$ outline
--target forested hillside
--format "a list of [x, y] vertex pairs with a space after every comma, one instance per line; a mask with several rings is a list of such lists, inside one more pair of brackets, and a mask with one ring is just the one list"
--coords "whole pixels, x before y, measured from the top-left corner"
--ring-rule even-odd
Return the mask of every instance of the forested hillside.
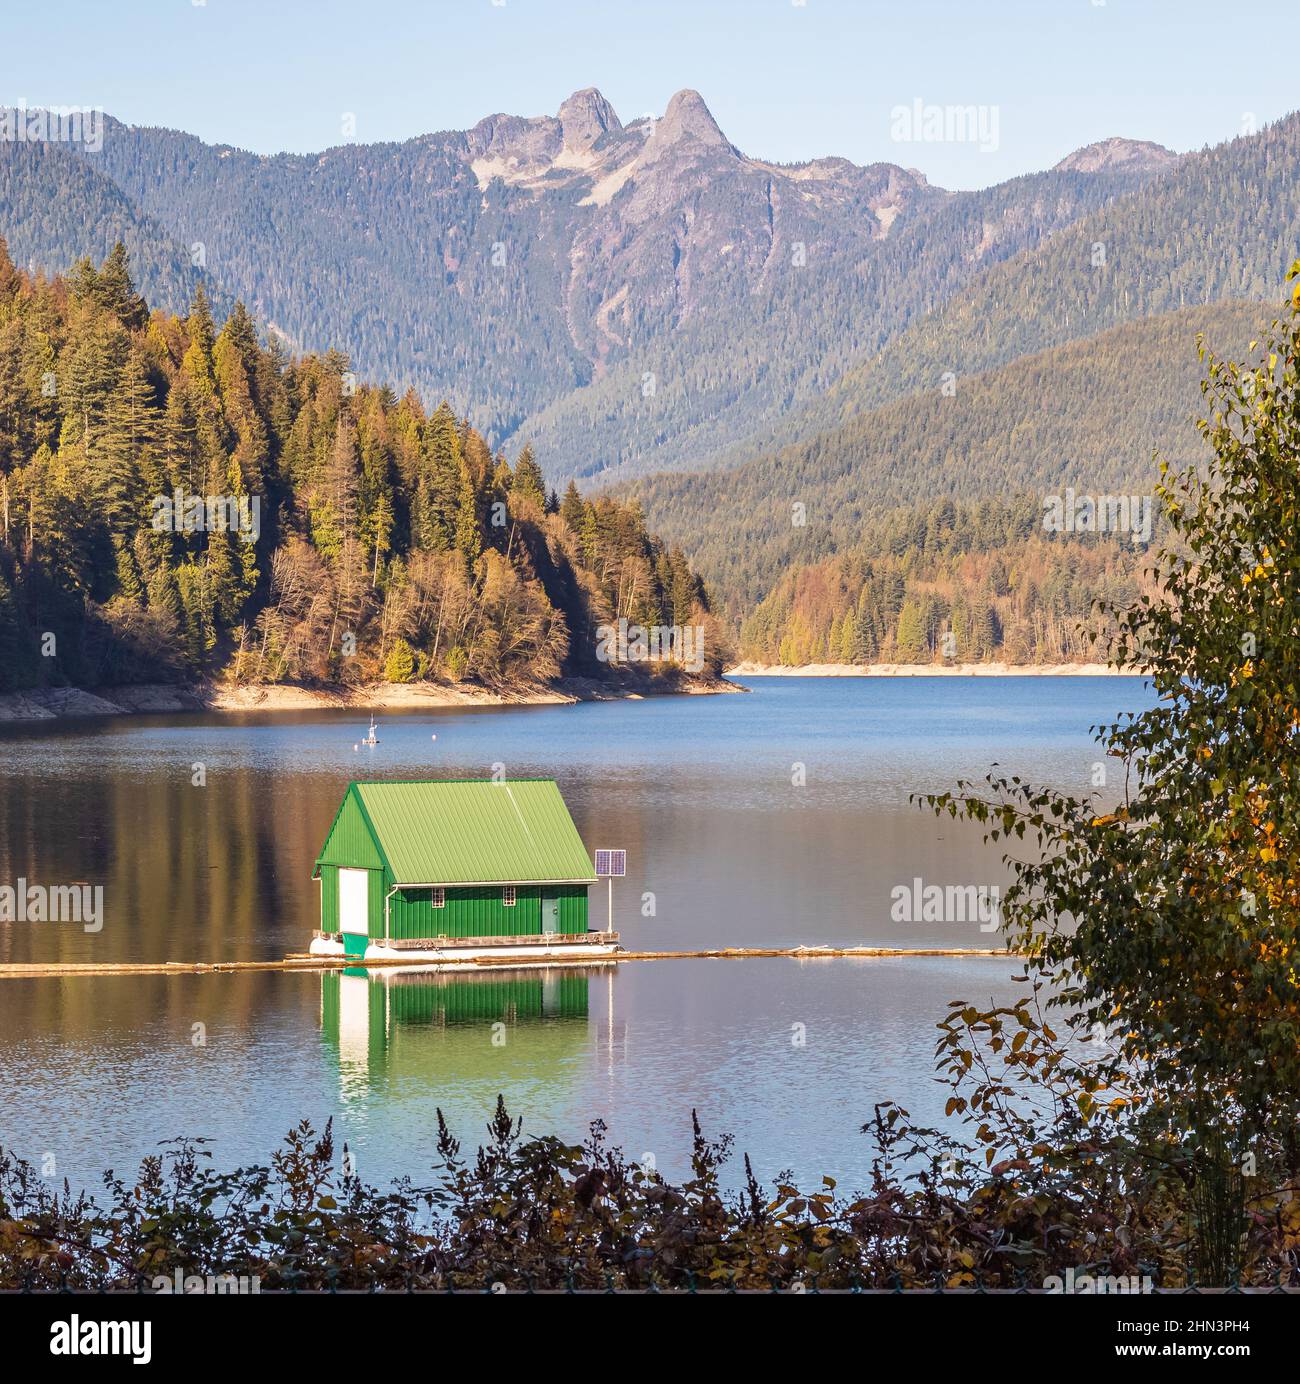
[[[448, 488], [464, 462], [480, 511], [503, 495], [502, 449], [541, 467], [543, 491], [573, 476], [614, 496], [600, 514], [627, 513], [655, 578], [613, 578], [588, 541], [569, 554], [576, 571], [596, 572], [609, 610], [643, 599], [664, 613], [662, 554], [629, 503], [711, 583], [733, 633], [788, 573], [870, 544], [880, 517], [906, 506], [1052, 493], [1150, 492], [1154, 450], [1178, 463], [1196, 454], [1197, 331], [1219, 350], [1241, 356], [1267, 320], [1300, 234], [1300, 115], [1198, 154], [1116, 139], [1075, 152], [1052, 169], [975, 192], [945, 193], [913, 169], [828, 158], [777, 166], [733, 147], [695, 91], [677, 92], [662, 117], [623, 122], [597, 90], [584, 89], [548, 117], [489, 116], [473, 127], [384, 145], [344, 143], [318, 154], [263, 157], [175, 132], [105, 122], [103, 149], [0, 145], [0, 223], [26, 269], [56, 272], [121, 240], [163, 314], [185, 316], [200, 287], [209, 305], [214, 345], [280, 382], [251, 392], [255, 424], [214, 375], [216, 425], [201, 431], [202, 485], [256, 455], [254, 473], [215, 492], [266, 485], [266, 533], [255, 547], [237, 597], [202, 596], [228, 560], [190, 539], [171, 545], [187, 670], [233, 665], [239, 677], [354, 676], [389, 646], [390, 589], [426, 579], [413, 554], [437, 551], [433, 530], [420, 530], [419, 451]], [[5, 463], [12, 472], [75, 446], [96, 466], [95, 409], [67, 416], [67, 393], [96, 388], [97, 350], [137, 359], [150, 408], [168, 417], [176, 378], [200, 394], [168, 316], [120, 328], [127, 336], [92, 351], [73, 329], [95, 296], [83, 264], [63, 284], [21, 289], [58, 319], [37, 341], [29, 308], [19, 358], [45, 357], [57, 394], [15, 406], [30, 452]], [[389, 613], [346, 666], [334, 648], [354, 590], [312, 508], [343, 418], [361, 462], [356, 543], [371, 553], [371, 597]], [[119, 534], [98, 531], [54, 587], [82, 592], [97, 612], [142, 581], [147, 613], [149, 561]], [[322, 663], [272, 625], [293, 617], [294, 561], [310, 550], [339, 584]], [[501, 556], [524, 564], [566, 622], [565, 670], [581, 661], [580, 615], [537, 551], [574, 535], [546, 514]], [[434, 672], [497, 676], [490, 651], [448, 641], [440, 616], [412, 636]], [[142, 634], [140, 658], [103, 662], [92, 639], [73, 678], [136, 675], [159, 660]], [[395, 487], [379, 522], [364, 458], [377, 435]], [[353, 377], [390, 379], [379, 405]], [[479, 514], [484, 550], [498, 551], [500, 532]], [[460, 460], [432, 448], [430, 435], [456, 437]], [[209, 574], [197, 588], [185, 564], [202, 552]], [[415, 396], [448, 402], [427, 418]], [[172, 466], [181, 450], [150, 443]], [[231, 288], [252, 310], [230, 313]], [[44, 661], [20, 677], [50, 676]]]
[[99, 268], [82, 259], [68, 278], [47, 281], [16, 270], [0, 240], [0, 689], [220, 677], [235, 681], [474, 679], [492, 686], [532, 684], [564, 674], [606, 675], [596, 656], [595, 625], [622, 616], [644, 624], [705, 623], [705, 662], [713, 667], [727, 652], [702, 585], [683, 557], [650, 537], [635, 503], [548, 494], [533, 450], [524, 447], [512, 466], [444, 403], [428, 414], [417, 395], [356, 382], [342, 353], [289, 358], [274, 340], [265, 347], [241, 304], [219, 328], [201, 288], [186, 318], [150, 311], [131, 283], [126, 252], [118, 245]]
[[125, 245], [137, 282], [146, 285], [148, 298], [158, 309], [183, 314], [198, 288], [203, 285], [215, 310], [225, 313], [231, 302], [210, 278], [192, 264], [188, 248], [174, 240], [103, 172], [102, 165], [58, 143], [0, 143], [0, 235], [6, 235], [12, 260], [31, 272], [53, 274], [66, 271], [84, 255], [100, 263], [119, 241]]
[[883, 513], [920, 502], [1036, 493], [1041, 496], [1072, 486], [1079, 494], [1150, 493], [1155, 482], [1154, 450], [1174, 461], [1192, 460], [1202, 448], [1193, 424], [1201, 401], [1196, 335], [1202, 331], [1213, 349], [1240, 358], [1275, 313], [1263, 304], [1232, 303], [1192, 308], [1123, 326], [956, 382], [952, 394], [936, 388], [857, 415], [825, 433], [725, 472], [659, 475], [627, 489], [644, 507], [651, 526], [685, 548], [738, 614], [753, 609], [790, 565], [815, 562], [869, 540]]
[[[281, 155], [270, 159], [211, 145], [182, 132], [128, 127], [109, 119], [102, 152], [88, 157], [138, 205], [181, 237], [202, 243], [211, 274], [301, 351], [336, 348], [347, 353], [357, 373], [450, 401], [493, 441], [507, 440], [534, 402], [567, 392], [589, 375], [590, 366], [568, 338], [563, 309], [562, 236], [541, 221], [534, 200], [498, 181], [481, 190], [469, 164], [473, 153], [451, 137], [433, 136], [399, 145], [342, 145], [317, 155]], [[561, 229], [571, 210], [571, 195], [557, 209]]]
[[744, 296], [727, 314], [695, 318], [611, 365], [588, 385], [560, 399], [526, 421], [527, 433], [556, 454], [581, 458], [579, 476], [610, 470], [615, 476], [676, 468], [713, 467], [735, 452], [751, 454], [773, 438], [795, 438], [820, 429], [820, 413], [806, 426], [789, 427], [853, 366], [871, 357], [908, 325], [940, 307], [994, 265], [1039, 245], [1048, 237], [1143, 185], [1154, 175], [1147, 171], [1082, 173], [1065, 170], [1028, 175], [988, 189], [942, 195], [915, 207], [878, 242], [822, 239], [800, 255], [792, 240], [774, 248], [779, 268], [757, 293]]
[[[677, 92], [661, 117], [623, 123], [598, 91], [570, 96], [554, 117], [489, 116], [470, 130], [431, 133], [397, 144], [341, 143], [318, 154], [263, 157], [178, 132], [105, 121], [103, 148], [77, 157], [159, 233], [201, 255], [209, 283], [240, 298], [293, 349], [344, 349], [358, 373], [452, 401], [495, 446], [533, 438], [552, 478], [706, 463], [718, 451], [779, 427], [786, 411], [814, 400], [844, 372], [989, 268], [1164, 174], [1171, 161], [1068, 165], [976, 192], [948, 193], [900, 165], [825, 158], [791, 166], [770, 163], [732, 147], [697, 92]], [[62, 209], [58, 187], [23, 188], [38, 171], [19, 147], [0, 144], [0, 164], [12, 163], [13, 197], [0, 196], [0, 227], [19, 262], [62, 272], [92, 245], [105, 254], [116, 236], [83, 212], [79, 193]], [[178, 312], [170, 281], [125, 237], [152, 301]]]
[[825, 396], [790, 421], [788, 436], [800, 436], [913, 392], [936, 389], [949, 371], [960, 378], [1004, 364], [1018, 356], [1091, 337], [1122, 323], [1198, 305], [1245, 299], [1276, 303], [1300, 241], [1300, 114], [1293, 114], [1259, 132], [1181, 159], [1176, 170], [1053, 235], [1038, 248], [990, 268], [939, 309], [896, 336], [875, 359], [844, 375]]
[[740, 656], [772, 665], [964, 662], [1003, 660], [1017, 664], [1080, 662], [1104, 658], [1104, 650], [1089, 642], [1080, 630], [1099, 596], [1123, 606], [1154, 590], [1146, 550], [1121, 537], [1049, 535], [1043, 532], [1041, 501], [1034, 495], [1015, 500], [957, 504], [947, 500], [882, 515], [866, 529], [861, 543], [837, 557], [789, 570], [741, 627]]

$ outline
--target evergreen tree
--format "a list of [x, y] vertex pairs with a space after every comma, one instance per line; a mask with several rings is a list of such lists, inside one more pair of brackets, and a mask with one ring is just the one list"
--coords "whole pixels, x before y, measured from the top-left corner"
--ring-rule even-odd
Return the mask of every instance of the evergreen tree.
[[576, 534], [580, 531], [585, 514], [584, 505], [574, 480], [570, 479], [560, 506], [560, 515], [570, 532]]
[[482, 551], [481, 526], [476, 492], [468, 465], [463, 463], [455, 532], [455, 544], [465, 563], [467, 570], [471, 569]]
[[413, 651], [405, 639], [399, 637], [393, 641], [384, 665], [384, 679], [390, 683], [408, 683], [414, 680], [416, 672], [416, 661]]
[[202, 397], [210, 396], [215, 388], [213, 361], [213, 350], [215, 342], [215, 328], [206, 294], [201, 284], [196, 291], [187, 322], [189, 342], [182, 364], [197, 394]]
[[413, 519], [413, 536], [417, 545], [433, 551], [446, 551], [456, 543], [461, 497], [462, 473], [464, 469], [460, 431], [450, 406], [445, 400], [429, 419], [424, 431], [422, 451], [423, 456]]
[[146, 499], [161, 490], [162, 475], [158, 462], [158, 445], [161, 426], [153, 387], [147, 375], [142, 352], [133, 346], [105, 407], [96, 462], [101, 490], [110, 524], [117, 526], [140, 523], [147, 512]]
[[531, 445], [526, 444], [518, 457], [513, 475], [511, 495], [529, 500], [544, 510], [546, 503], [546, 495], [544, 478], [541, 468], [537, 462]]
[[927, 611], [922, 601], [912, 596], [905, 600], [899, 613], [893, 653], [895, 661], [906, 663], [929, 662], [929, 649], [927, 641]]
[[119, 240], [100, 269], [95, 286], [95, 297], [102, 308], [115, 316], [126, 329], [135, 331], [143, 328], [148, 320], [148, 311], [143, 299], [136, 292], [130, 276], [127, 252], [123, 243]]
[[116, 565], [116, 584], [118, 593], [133, 605], [143, 606], [145, 593], [132, 549], [120, 538], [115, 537], [113, 541]]

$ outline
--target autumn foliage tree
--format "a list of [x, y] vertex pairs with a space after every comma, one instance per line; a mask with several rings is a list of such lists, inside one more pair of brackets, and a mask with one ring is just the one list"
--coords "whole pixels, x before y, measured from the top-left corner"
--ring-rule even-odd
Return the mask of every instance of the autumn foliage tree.
[[963, 790], [928, 800], [936, 809], [983, 823], [990, 837], [1027, 852], [1005, 901], [1004, 916], [1013, 940], [1068, 1026], [1103, 1038], [1111, 1060], [1098, 1064], [1080, 1100], [1130, 1100], [1138, 1119], [1167, 1126], [1227, 1168], [1257, 1165], [1269, 1150], [1289, 1176], [1300, 1168], [1300, 574], [1300, 282], [1288, 318], [1276, 323], [1256, 362], [1244, 365], [1206, 357], [1208, 464], [1175, 474], [1163, 469], [1160, 495], [1170, 535], [1155, 560], [1158, 592], [1110, 614], [1118, 630], [1115, 661], [1144, 670], [1155, 692], [1155, 705], [1100, 730], [1100, 744], [1123, 768], [1123, 793], [1114, 809], [996, 775], [989, 795]]
[[[66, 279], [38, 279], [16, 270], [0, 241], [0, 649], [0, 691], [49, 683], [82, 684], [218, 677], [241, 682], [316, 681], [357, 684], [382, 678], [390, 668], [412, 676], [526, 685], [568, 674], [605, 675], [595, 656], [597, 626], [626, 613], [653, 625], [710, 620], [708, 595], [687, 562], [650, 535], [636, 505], [583, 498], [570, 486], [563, 513], [548, 498], [541, 464], [527, 445], [512, 466], [444, 402], [428, 414], [418, 396], [358, 382], [340, 351], [291, 359], [276, 340], [261, 345], [254, 322], [241, 304], [220, 324], [200, 288], [185, 319], [150, 312], [134, 288], [120, 245], [99, 268], [83, 259]], [[152, 522], [156, 502], [179, 495], [245, 506], [248, 531]], [[40, 644], [46, 631], [55, 635], [52, 657]]]

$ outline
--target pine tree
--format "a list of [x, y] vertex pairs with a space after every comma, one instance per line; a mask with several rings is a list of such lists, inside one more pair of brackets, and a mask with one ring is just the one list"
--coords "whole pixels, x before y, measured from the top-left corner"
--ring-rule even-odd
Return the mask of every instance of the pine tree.
[[540, 508], [544, 510], [546, 502], [545, 481], [541, 468], [536, 460], [531, 444], [526, 444], [518, 457], [513, 475], [511, 490], [512, 497], [530, 500]]
[[209, 534], [205, 569], [205, 590], [207, 606], [215, 623], [227, 629], [236, 623], [242, 606], [241, 575], [234, 553], [234, 545], [228, 532], [218, 531]]
[[148, 608], [160, 616], [175, 622], [179, 616], [181, 608], [178, 587], [172, 569], [164, 564], [160, 564], [149, 579], [148, 590]]
[[189, 345], [182, 362], [183, 368], [190, 378], [197, 394], [203, 397], [211, 396], [215, 389], [213, 354], [215, 339], [215, 329], [208, 300], [203, 287], [198, 285], [187, 322]]
[[463, 462], [460, 431], [450, 405], [444, 401], [429, 419], [424, 430], [421, 470], [412, 520], [414, 539], [418, 546], [434, 551], [447, 551], [456, 542], [458, 517], [460, 508]]
[[385, 681], [392, 683], [408, 683], [414, 680], [416, 671], [416, 660], [411, 647], [405, 639], [399, 637], [394, 640], [385, 661], [384, 670]]
[[927, 644], [926, 611], [919, 600], [910, 596], [904, 601], [899, 615], [895, 640], [894, 657], [897, 662], [916, 663], [928, 661], [929, 649]]
[[106, 405], [96, 458], [102, 496], [110, 524], [116, 527], [140, 523], [146, 512], [145, 498], [160, 492], [162, 476], [158, 464], [158, 447], [161, 424], [153, 387], [147, 375], [142, 352], [137, 348], [132, 348]]
[[671, 584], [668, 595], [671, 608], [671, 624], [684, 625], [690, 621], [700, 595], [699, 584], [680, 548], [674, 548], [670, 556]]
[[468, 465], [463, 464], [455, 532], [455, 545], [463, 558], [467, 570], [471, 570], [482, 550], [481, 527], [476, 493]]
[[584, 517], [584, 506], [575, 481], [570, 479], [560, 506], [561, 518], [572, 533], [576, 534], [580, 531]]
[[313, 541], [326, 558], [337, 559], [346, 545], [357, 540], [357, 500], [360, 481], [355, 429], [349, 416], [343, 415], [339, 418], [327, 463], [311, 504], [311, 524]]
[[855, 635], [855, 621], [853, 609], [849, 608], [844, 614], [841, 629], [839, 642], [835, 649], [835, 660], [840, 663], [849, 664], [854, 663]]
[[148, 311], [143, 299], [136, 292], [130, 276], [127, 252], [120, 239], [100, 268], [95, 287], [95, 297], [102, 308], [116, 316], [123, 326], [132, 331], [142, 329], [148, 321]]
[[115, 537], [113, 541], [116, 569], [116, 585], [118, 594], [135, 606], [144, 606], [145, 590], [136, 563], [133, 551], [121, 538]]

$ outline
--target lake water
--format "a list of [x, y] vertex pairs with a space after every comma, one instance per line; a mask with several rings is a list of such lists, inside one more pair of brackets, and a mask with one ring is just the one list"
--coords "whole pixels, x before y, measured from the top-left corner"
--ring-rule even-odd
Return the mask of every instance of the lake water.
[[[1086, 794], [1099, 758], [1089, 727], [1150, 703], [1137, 678], [750, 679], [750, 694], [527, 708], [435, 711], [384, 716], [377, 749], [356, 748], [365, 719], [341, 713], [111, 719], [0, 730], [0, 881], [103, 885], [104, 927], [0, 922], [0, 961], [206, 961], [276, 957], [304, 947], [319, 916], [312, 866], [348, 779], [398, 777], [555, 776], [589, 847], [626, 847], [629, 873], [614, 889], [614, 923], [629, 948], [828, 944], [996, 947], [980, 924], [895, 921], [891, 891], [912, 883], [1005, 884], [998, 853], [971, 831], [913, 808], [908, 795], [983, 777], [990, 765]], [[437, 1106], [464, 1140], [475, 1141], [500, 1091], [528, 1130], [577, 1139], [597, 1116], [626, 1151], [677, 1177], [685, 1166], [693, 1107], [710, 1133], [731, 1132], [765, 1179], [781, 1170], [864, 1185], [871, 1151], [860, 1130], [877, 1101], [894, 1098], [928, 1123], [939, 1120], [946, 1092], [931, 1077], [935, 1027], [951, 998], [1011, 999], [1011, 964], [996, 958], [635, 961], [597, 971], [468, 976], [244, 974], [43, 978], [0, 982], [0, 1144], [84, 1184], [108, 1166], [124, 1172], [166, 1137], [204, 1135], [222, 1160], [263, 1161], [292, 1122], [333, 1118], [369, 1181], [429, 1172]], [[592, 925], [605, 922], [604, 886], [592, 891]]]

